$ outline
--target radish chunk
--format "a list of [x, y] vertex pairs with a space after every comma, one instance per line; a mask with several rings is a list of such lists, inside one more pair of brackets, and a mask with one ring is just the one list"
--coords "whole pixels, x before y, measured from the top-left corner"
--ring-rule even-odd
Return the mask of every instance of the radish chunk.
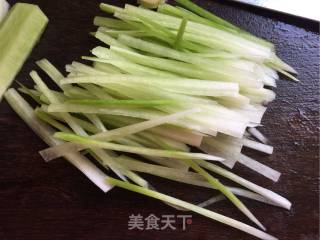
[[24, 3], [18, 3], [13, 6], [5, 20], [0, 26], [0, 77], [0, 99], [15, 77], [41, 36], [48, 22], [48, 18], [43, 13], [38, 6]]

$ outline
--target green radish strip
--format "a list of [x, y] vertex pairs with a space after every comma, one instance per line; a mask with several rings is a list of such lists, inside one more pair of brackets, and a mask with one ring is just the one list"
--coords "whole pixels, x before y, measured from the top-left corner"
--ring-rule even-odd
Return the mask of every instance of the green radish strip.
[[161, 87], [169, 91], [180, 93], [188, 94], [198, 96], [237, 96], [239, 87], [237, 83], [231, 83], [211, 81], [191, 79], [185, 78], [167, 78], [150, 76], [148, 77], [120, 74], [110, 74], [104, 76], [100, 75], [94, 76], [76, 77], [63, 79], [61, 82], [64, 86], [65, 84], [82, 83], [92, 83], [98, 85], [104, 86], [107, 84], [121, 84], [125, 85], [140, 84], [145, 84], [148, 86], [152, 86]]
[[[145, 74], [157, 76], [170, 77], [179, 77], [179, 75], [172, 73], [141, 65], [132, 62], [120, 56], [115, 54], [108, 49], [103, 47], [97, 47], [91, 50], [92, 54], [96, 56], [98, 58], [88, 57], [82, 57], [83, 59], [93, 61], [96, 63], [104, 63], [111, 64], [115, 67], [119, 69], [123, 72], [135, 75], [145, 75]], [[115, 72], [108, 72], [111, 73], [117, 73]], [[120, 73], [120, 71], [117, 72]]]
[[198, 133], [198, 134], [189, 130], [173, 126], [167, 125], [168, 126], [160, 127], [156, 127], [152, 129], [149, 131], [160, 135], [166, 137], [170, 138], [176, 141], [180, 142], [196, 147], [200, 146], [201, 143], [203, 138], [203, 135]]
[[227, 135], [221, 134], [219, 134], [215, 137], [205, 137], [202, 142], [200, 146], [200, 149], [205, 152], [209, 154], [212, 154], [220, 156], [226, 159], [223, 163], [226, 166], [232, 169], [237, 161], [237, 158], [241, 152], [243, 145], [243, 143], [241, 139], [231, 137]]
[[[89, 122], [85, 120], [78, 118], [74, 116], [73, 117], [75, 122], [80, 126], [86, 131], [90, 133], [97, 134], [100, 132], [98, 128], [96, 126]], [[53, 113], [48, 113], [47, 108], [45, 105], [42, 105], [41, 108], [41, 110], [51, 116], [52, 118], [61, 122], [65, 122], [65, 120], [60, 116], [62, 115]]]
[[213, 197], [199, 204], [196, 205], [203, 208], [204, 208], [209, 206], [213, 204], [221, 201], [226, 199], [224, 195], [220, 194], [218, 195]]
[[254, 149], [258, 151], [263, 152], [268, 154], [272, 154], [273, 152], [273, 147], [269, 145], [264, 144], [248, 139], [244, 138], [246, 139], [243, 139], [243, 145], [249, 148]]
[[289, 210], [291, 208], [291, 204], [288, 200], [281, 196], [267, 189], [261, 187], [245, 179], [238, 176], [233, 173], [222, 168], [214, 164], [201, 160], [197, 160], [197, 163], [204, 168], [215, 173], [220, 175], [237, 183], [251, 190], [252, 191], [257, 193], [283, 207]]
[[41, 105], [43, 102], [41, 98], [41, 97], [40, 93], [38, 96], [38, 92], [36, 90], [28, 89], [21, 87], [22, 88], [18, 88], [17, 90], [22, 93], [29, 96], [30, 97], [38, 104]]
[[267, 144], [269, 141], [262, 133], [255, 128], [248, 128], [248, 131], [251, 135], [262, 143], [265, 144]]
[[122, 11], [123, 9], [119, 7], [114, 6], [109, 4], [101, 3], [99, 6], [101, 10], [107, 13], [111, 13], [112, 14], [116, 12], [117, 11]]
[[88, 137], [84, 137], [73, 134], [64, 133], [60, 132], [55, 134], [56, 138], [72, 142], [83, 145], [88, 149], [88, 146], [92, 147], [103, 148], [105, 149], [119, 151], [133, 153], [137, 154], [154, 156], [159, 157], [164, 157], [182, 159], [202, 159], [214, 161], [223, 161], [224, 159], [214, 156], [206, 154], [196, 153], [189, 153], [177, 151], [163, 150], [152, 149], [136, 147], [126, 146], [95, 140], [91, 139]]
[[[38, 120], [33, 111], [30, 105], [13, 89], [9, 89], [5, 94], [5, 98], [9, 104], [13, 109], [24, 121], [40, 138], [50, 146], [55, 146], [64, 143], [52, 137], [55, 131], [46, 124]], [[114, 187], [105, 182], [106, 175], [100, 170], [92, 163], [86, 158], [79, 153], [70, 151], [64, 156], [68, 161], [77, 168], [87, 177], [98, 187], [104, 192], [110, 191]]]
[[[176, 7], [168, 4], [163, 4], [158, 7], [157, 11], [164, 14], [182, 18], [186, 18], [191, 21], [215, 27], [217, 26], [217, 24], [196, 14], [183, 8]], [[229, 28], [224, 28], [227, 29]]]
[[107, 130], [103, 123], [100, 119], [96, 114], [85, 114], [85, 117], [89, 120], [97, 127], [98, 131], [103, 132], [107, 132]]
[[65, 96], [71, 99], [94, 99], [95, 97], [94, 95], [87, 91], [81, 88], [76, 87], [72, 87], [67, 90], [64, 91]]
[[[280, 69], [284, 71], [294, 73], [292, 74], [297, 74], [297, 71], [292, 67], [286, 63], [282, 61], [279, 57], [274, 54], [273, 55], [271, 61], [266, 63], [266, 65], [271, 65], [272, 68], [276, 68], [275, 69], [277, 72], [279, 68]], [[291, 80], [295, 80], [297, 79], [293, 79]], [[290, 75], [289, 77], [291, 77]]]
[[66, 65], [66, 70], [70, 66], [72, 71], [69, 72], [81, 73], [90, 75], [91, 74], [102, 74], [105, 72], [96, 69], [90, 66], [83, 64], [79, 62], [73, 61], [71, 65]]
[[188, 20], [185, 18], [183, 18], [181, 22], [181, 24], [179, 28], [178, 33], [175, 40], [174, 44], [174, 48], [177, 49], [178, 49], [180, 45], [183, 38], [183, 37], [186, 27]]
[[156, 8], [164, 2], [166, 1], [164, 0], [138, 0], [138, 3], [142, 6], [146, 8]]
[[0, 102], [2, 97], [2, 96], [6, 90], [10, 85], [41, 36], [48, 22], [48, 18], [43, 13], [38, 6], [24, 3], [17, 3], [12, 7], [5, 20], [0, 25], [0, 66]]
[[[160, 136], [161, 136], [172, 139], [178, 142], [185, 143], [192, 146], [200, 146], [201, 143], [203, 138], [203, 134], [198, 133], [190, 131], [186, 129], [170, 125], [165, 125], [161, 126], [150, 128], [152, 129], [147, 129], [148, 132], [154, 133]], [[99, 117], [106, 123], [112, 122], [116, 122], [118, 127], [122, 127], [134, 124], [136, 124], [143, 121], [142, 119], [126, 118], [119, 117], [119, 116], [104, 115]]]
[[84, 88], [94, 96], [95, 98], [109, 100], [113, 100], [114, 98], [107, 93], [104, 89], [94, 85], [88, 84], [80, 84], [80, 86]]
[[102, 71], [102, 72], [115, 74], [122, 73], [122, 71], [118, 68], [110, 64], [97, 62], [94, 62], [93, 65], [95, 69]]
[[262, 239], [267, 240], [275, 240], [278, 239], [274, 237], [257, 229], [245, 224], [217, 213], [213, 212], [197, 206], [175, 198], [162, 194], [158, 192], [154, 191], [121, 181], [109, 177], [107, 180], [108, 183], [112, 184], [125, 189], [163, 201], [189, 210], [212, 219], [230, 226]]
[[241, 94], [249, 98], [252, 103], [261, 104], [265, 104], [274, 101], [276, 97], [275, 93], [271, 90], [263, 88], [258, 89], [252, 88], [247, 88], [243, 87], [240, 91]]
[[37, 117], [44, 122], [45, 122], [54, 127], [60, 131], [70, 133], [72, 133], [72, 131], [63, 124], [52, 118], [51, 116], [40, 109], [38, 108], [36, 108], [34, 112]]
[[126, 49], [131, 49], [129, 48], [115, 39], [108, 35], [108, 34], [101, 32], [97, 31], [99, 32], [96, 32], [94, 36], [101, 41], [106, 44], [109, 45], [115, 46]]
[[216, 16], [210, 12], [204, 9], [199, 6], [188, 0], [174, 0], [177, 2], [182, 5], [182, 6], [195, 13], [202, 17], [203, 17], [211, 21], [226, 27], [229, 28], [234, 29], [238, 31], [239, 29], [239, 28], [224, 20], [223, 19]]
[[[185, 129], [174, 126], [169, 125], [165, 125], [163, 126], [156, 127], [149, 129], [147, 129], [147, 132], [153, 133], [159, 136], [161, 136], [174, 140], [178, 142], [185, 143], [192, 146], [200, 146], [201, 143], [204, 135], [194, 132]], [[117, 124], [112, 124], [117, 127], [122, 127], [138, 123], [143, 121], [141, 119], [127, 118], [123, 118], [118, 116], [104, 115], [102, 116], [101, 117], [102, 121], [108, 124], [111, 122]]]
[[142, 37], [146, 35], [142, 31], [136, 30], [115, 30], [111, 28], [103, 27], [99, 27], [98, 30], [100, 32], [105, 33], [110, 36], [114, 38], [116, 38], [120, 35], [123, 34], [138, 37]]
[[82, 99], [80, 100], [68, 100], [67, 103], [75, 104], [92, 106], [107, 107], [153, 107], [165, 105], [173, 105], [177, 104], [174, 101], [170, 100], [98, 100]]
[[217, 179], [213, 177], [206, 171], [193, 161], [189, 159], [184, 159], [185, 162], [192, 168], [206, 179], [211, 185], [217, 189], [227, 198], [243, 213], [253, 222], [263, 230], [267, 230], [265, 228], [260, 222], [251, 212], [234, 194]]
[[[65, 96], [63, 93], [57, 91], [49, 90], [51, 89], [47, 90], [50, 91], [53, 96], [58, 100], [60, 101], [58, 102], [63, 102], [67, 100], [66, 94]], [[47, 94], [41, 93], [40, 100], [44, 103], [46, 104], [50, 104], [50, 100], [49, 99], [46, 95]], [[35, 88], [39, 91], [41, 92], [41, 90], [36, 84]]]
[[237, 159], [239, 163], [251, 169], [268, 178], [275, 182], [277, 182], [279, 179], [281, 175], [281, 173], [259, 162], [245, 155], [241, 154], [240, 154]]
[[36, 63], [40, 68], [41, 69], [55, 82], [57, 86], [61, 88], [62, 90], [66, 90], [70, 87], [68, 86], [61, 86], [60, 81], [60, 80], [64, 78], [64, 76], [50, 63], [47, 59], [43, 59], [41, 60], [36, 62]]
[[25, 86], [21, 83], [17, 81], [17, 82], [20, 87], [18, 90], [23, 93], [31, 97], [34, 101], [40, 105], [42, 104], [41, 99], [41, 95], [38, 91], [30, 89]]
[[175, 150], [179, 151], [190, 152], [190, 148], [187, 145], [180, 142], [178, 142], [169, 138], [164, 137], [153, 133], [145, 132], [141, 132], [136, 135], [143, 139], [146, 143], [153, 143], [159, 146], [160, 149], [169, 150]]
[[[286, 76], [290, 79], [296, 82], [299, 82], [299, 78], [298, 80], [296, 77], [289, 73], [285, 71], [279, 67], [274, 64], [268, 64], [270, 65], [276, 70]], [[292, 70], [291, 71], [296, 73], [295, 70], [291, 69], [288, 70]]]
[[104, 27], [111, 27], [117, 29], [126, 30], [130, 30], [133, 28], [129, 26], [129, 25], [122, 21], [116, 19], [104, 17], [95, 17], [94, 20], [94, 24], [95, 26]]

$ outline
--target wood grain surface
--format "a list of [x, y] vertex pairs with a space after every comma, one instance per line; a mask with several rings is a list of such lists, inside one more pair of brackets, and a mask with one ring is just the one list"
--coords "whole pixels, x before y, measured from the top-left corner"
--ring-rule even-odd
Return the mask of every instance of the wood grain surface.
[[[193, 213], [192, 224], [188, 225], [186, 231], [182, 231], [179, 225], [177, 230], [128, 231], [128, 217], [132, 214], [147, 216], [153, 213], [159, 217], [165, 214], [179, 214], [179, 212], [158, 201], [116, 188], [105, 195], [78, 171], [62, 159], [45, 164], [37, 152], [46, 147], [10, 108], [4, 100], [0, 106], [0, 240], [123, 240], [130, 239], [153, 240], [158, 239], [209, 240], [249, 240], [255, 238]], [[238, 165], [234, 171], [239, 174], [290, 199], [293, 203], [293, 208], [289, 211], [255, 202], [243, 200], [267, 228], [269, 233], [283, 240], [318, 240], [319, 194], [319, 121], [319, 25], [316, 23], [276, 14], [222, 1], [207, 1], [198, 3], [251, 32], [272, 41], [276, 46], [279, 56], [298, 70], [301, 83], [295, 83], [285, 80], [279, 81], [277, 90], [277, 100], [271, 104], [263, 122], [264, 126], [262, 130], [271, 140], [276, 149], [272, 156], [249, 152], [254, 157], [282, 172], [279, 183], [274, 183]], [[60, 0], [28, 0], [27, 2], [38, 4], [49, 17], [50, 22], [45, 34], [18, 76], [18, 80], [30, 86], [29, 71], [35, 68], [35, 61], [45, 57], [62, 69], [64, 65], [88, 53], [89, 49], [99, 43], [87, 34], [94, 29], [92, 22], [94, 15], [103, 15], [98, 9], [98, 0], [85, 1], [77, 0], [70, 1]], [[213, 195], [212, 191], [145, 176], [161, 191], [195, 203], [201, 202]], [[222, 202], [210, 207], [211, 209], [249, 223], [230, 203]], [[125, 1], [108, 1], [122, 6]]]

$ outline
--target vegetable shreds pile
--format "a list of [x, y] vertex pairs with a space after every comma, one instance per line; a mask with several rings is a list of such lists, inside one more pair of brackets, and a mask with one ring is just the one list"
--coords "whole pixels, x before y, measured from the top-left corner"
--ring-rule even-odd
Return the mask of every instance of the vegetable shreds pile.
[[[21, 85], [20, 91], [32, 97], [38, 105], [34, 110], [13, 88], [4, 95], [10, 105], [43, 140], [51, 147], [40, 152], [46, 162], [63, 156], [78, 168], [100, 188], [105, 192], [116, 186], [160, 200], [178, 209], [190, 210], [263, 239], [277, 239], [265, 232], [265, 227], [242, 202], [238, 197], [242, 197], [288, 209], [292, 206], [288, 200], [229, 171], [237, 162], [274, 181], [279, 179], [280, 173], [243, 154], [241, 148], [246, 147], [269, 154], [274, 152], [267, 139], [256, 129], [260, 124], [268, 103], [276, 97], [271, 89], [276, 86], [279, 71], [294, 80], [295, 70], [277, 57], [273, 44], [253, 36], [187, 0], [176, 0], [182, 7], [163, 4], [154, 11], [128, 4], [123, 8], [105, 4], [100, 5], [101, 10], [116, 17], [95, 17], [94, 24], [99, 27], [92, 35], [101, 41], [100, 45], [91, 50], [92, 56], [84, 56], [83, 59], [93, 62], [92, 66], [76, 62], [65, 66], [69, 76], [64, 76], [46, 59], [37, 62], [38, 66], [55, 82], [59, 90], [51, 90], [35, 71], [29, 73], [35, 85], [33, 90]], [[218, 190], [219, 195], [203, 203], [196, 205], [159, 193], [138, 173], [145, 173], [179, 182]], [[258, 229], [204, 208], [216, 201], [226, 199], [253, 222]], [[97, 168], [89, 159], [94, 159], [108, 170], [112, 171], [119, 179], [111, 178]], [[241, 188], [224, 185], [220, 179], [227, 179], [238, 184]], [[190, 151], [191, 147], [200, 151]]]

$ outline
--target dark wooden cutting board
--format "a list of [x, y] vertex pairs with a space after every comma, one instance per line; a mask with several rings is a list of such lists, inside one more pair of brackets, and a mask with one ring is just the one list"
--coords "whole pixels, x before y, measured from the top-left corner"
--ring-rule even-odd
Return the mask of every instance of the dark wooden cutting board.
[[[111, 240], [139, 239], [143, 240], [166, 239], [200, 240], [204, 239], [223, 240], [245, 240], [254, 238], [218, 223], [192, 213], [192, 224], [187, 226], [187, 230], [182, 232], [180, 224], [177, 230], [147, 231], [128, 231], [128, 215], [139, 214], [146, 216], [154, 214], [158, 217], [166, 214], [175, 215], [180, 213], [155, 200], [116, 188], [106, 195], [91, 183], [78, 171], [63, 160], [57, 160], [49, 164], [45, 164], [37, 152], [46, 147], [10, 108], [4, 100], [0, 105], [0, 240]], [[290, 199], [293, 203], [293, 208], [289, 211], [250, 201], [243, 200], [268, 229], [269, 233], [278, 237], [282, 240], [318, 240], [319, 194], [318, 189], [319, 149], [319, 25], [316, 23], [276, 14], [225, 2], [224, 1], [198, 1], [202, 5], [251, 32], [276, 44], [278, 55], [299, 71], [300, 84], [284, 80], [278, 82], [277, 100], [271, 104], [263, 122], [265, 126], [262, 131], [270, 138], [275, 148], [275, 153], [270, 157], [250, 151], [250, 155], [282, 172], [281, 180], [276, 184], [246, 169], [236, 166], [235, 172]], [[99, 44], [87, 34], [94, 29], [91, 21], [96, 14], [103, 15], [98, 9], [99, 1], [29, 0], [28, 2], [38, 4], [51, 20], [42, 39], [16, 79], [30, 86], [29, 71], [35, 68], [34, 62], [45, 57], [62, 69], [65, 64], [77, 59], [82, 55], [87, 55], [90, 48]], [[148, 177], [161, 191], [197, 203], [210, 197], [214, 194], [207, 190]], [[222, 202], [210, 207], [210, 209], [247, 222], [245, 218], [230, 203]], [[125, 1], [107, 1], [123, 5]]]

